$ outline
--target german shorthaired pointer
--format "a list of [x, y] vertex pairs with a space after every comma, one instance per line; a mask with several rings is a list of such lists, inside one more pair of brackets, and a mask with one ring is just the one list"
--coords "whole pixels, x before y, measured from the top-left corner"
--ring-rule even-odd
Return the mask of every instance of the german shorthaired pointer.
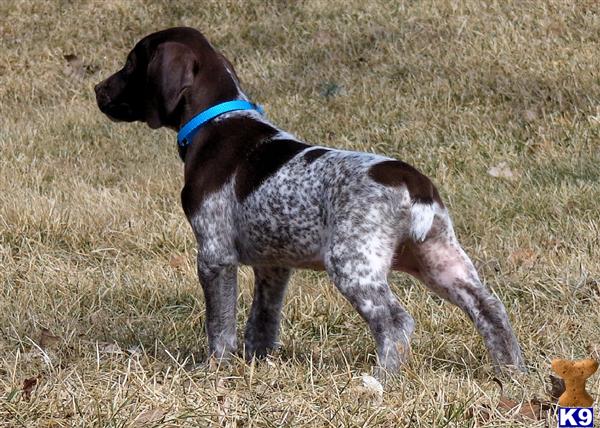
[[[382, 156], [308, 145], [270, 123], [249, 103], [231, 63], [196, 30], [189, 28], [172, 28], [145, 36], [130, 52], [123, 68], [95, 87], [99, 109], [115, 121], [144, 121], [152, 128], [167, 127], [180, 132], [179, 154], [184, 162], [185, 184], [181, 194], [182, 206], [198, 241], [198, 273], [206, 301], [206, 327], [211, 356], [225, 358], [237, 350], [236, 329], [237, 266], [252, 265], [255, 277], [254, 297], [245, 333], [245, 356], [264, 356], [277, 345], [282, 304], [292, 268], [325, 269], [337, 288], [366, 321], [376, 341], [379, 366], [385, 371], [396, 371], [407, 357], [415, 321], [391, 292], [387, 279], [390, 269], [408, 272], [445, 299], [459, 306], [472, 320], [483, 339], [496, 367], [524, 368], [521, 352], [502, 303], [480, 282], [474, 266], [457, 241], [448, 212], [432, 182], [413, 167], [401, 161]], [[245, 106], [226, 110], [211, 114], [200, 127], [189, 124], [198, 114], [234, 101]], [[182, 126], [194, 129], [181, 139]]]

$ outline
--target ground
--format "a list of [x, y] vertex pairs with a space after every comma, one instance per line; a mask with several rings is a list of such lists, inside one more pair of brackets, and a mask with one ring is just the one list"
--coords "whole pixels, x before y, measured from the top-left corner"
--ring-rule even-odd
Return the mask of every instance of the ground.
[[[407, 275], [391, 274], [393, 289], [417, 321], [410, 364], [386, 384], [382, 403], [365, 397], [357, 379], [374, 365], [374, 344], [363, 322], [321, 273], [296, 272], [284, 309], [280, 352], [251, 366], [239, 361], [217, 370], [201, 365], [207, 345], [203, 330], [205, 304], [195, 275], [195, 242], [178, 201], [183, 176], [174, 133], [141, 125], [112, 123], [96, 108], [92, 86], [120, 67], [133, 43], [150, 32], [177, 24], [197, 27], [232, 60], [252, 100], [263, 104], [271, 121], [311, 143], [386, 154], [410, 162], [432, 178], [451, 211], [459, 237], [487, 285], [505, 302], [530, 370], [527, 376], [503, 380], [503, 395], [518, 401], [543, 397], [552, 357], [584, 358], [598, 345], [600, 326], [600, 15], [596, 1], [330, 1], [29, 1], [4, 0], [0, 10], [0, 426], [163, 427], [196, 426], [545, 426], [507, 412], [495, 411], [501, 393], [480, 338], [462, 312], [434, 296]], [[241, 330], [252, 296], [252, 270], [240, 269], [239, 326]], [[600, 377], [597, 373], [587, 388], [599, 399]]]

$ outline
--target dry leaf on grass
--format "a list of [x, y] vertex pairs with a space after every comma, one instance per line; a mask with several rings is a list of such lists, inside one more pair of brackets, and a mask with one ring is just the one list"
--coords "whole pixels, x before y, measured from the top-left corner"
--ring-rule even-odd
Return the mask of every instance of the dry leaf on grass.
[[524, 402], [519, 402], [505, 397], [501, 397], [497, 407], [501, 412], [506, 414], [517, 420], [540, 420], [545, 419], [546, 410], [548, 410], [549, 403], [544, 403], [537, 398]]
[[169, 260], [169, 264], [171, 267], [175, 269], [184, 267], [186, 263], [186, 259], [184, 256], [180, 255], [172, 255]]
[[226, 395], [227, 395], [228, 391], [229, 391], [226, 385], [226, 381], [224, 377], [220, 377], [216, 380], [215, 385], [215, 391], [217, 392], [217, 396], [219, 399]]
[[[549, 411], [553, 410], [556, 400], [548, 401], [543, 401], [535, 397], [530, 400], [524, 401], [516, 401], [504, 395], [503, 389], [503, 385], [496, 377], [494, 380], [500, 387], [501, 395], [497, 405], [493, 407], [487, 404], [481, 404], [471, 407], [466, 414], [467, 418], [475, 418], [478, 423], [487, 424], [492, 418], [495, 413], [499, 413], [505, 417], [519, 422], [538, 421], [546, 419]], [[561, 387], [557, 384], [556, 389], [555, 393]], [[547, 391], [549, 395], [552, 392]]]
[[525, 121], [531, 123], [529, 122], [533, 122], [538, 119], [538, 115], [536, 111], [529, 109], [523, 111], [522, 116]]
[[127, 351], [130, 355], [134, 357], [138, 357], [142, 355], [142, 351], [143, 351], [141, 347], [137, 345], [133, 345], [128, 348]]
[[530, 268], [534, 266], [536, 261], [537, 261], [538, 255], [535, 251], [526, 248], [522, 248], [516, 250], [509, 255], [509, 260], [513, 263], [519, 266], [522, 266], [526, 268]]
[[493, 177], [506, 179], [512, 181], [518, 179], [518, 174], [508, 166], [507, 162], [502, 161], [498, 164], [488, 169], [488, 174]]
[[549, 387], [546, 392], [552, 402], [557, 403], [559, 398], [564, 392], [566, 388], [565, 384], [563, 379], [553, 375], [549, 375]]
[[237, 427], [236, 416], [231, 414], [231, 410], [234, 405], [236, 399], [234, 391], [229, 390], [226, 385], [226, 382], [224, 378], [219, 378], [215, 384], [215, 388], [217, 393], [218, 417], [219, 426], [228, 427]]
[[227, 426], [231, 425], [231, 421], [229, 421], [230, 417], [231, 402], [231, 398], [228, 396], [223, 396], [218, 401], [218, 420], [220, 426]]
[[31, 397], [31, 395], [34, 389], [38, 382], [38, 380], [36, 377], [32, 377], [24, 380], [22, 390], [22, 394], [23, 398], [27, 401], [29, 401]]
[[590, 355], [590, 358], [600, 361], [600, 343], [590, 343], [586, 348]]
[[36, 425], [44, 428], [65, 428], [74, 426], [69, 422], [71, 421], [66, 421], [63, 419], [51, 417], [50, 418], [40, 421], [40, 425]]
[[333, 36], [331, 32], [325, 30], [321, 30], [319, 31], [318, 31], [314, 34], [313, 39], [319, 46], [325, 46], [331, 44], [332, 40], [336, 37]]
[[544, 138], [542, 138], [537, 140], [528, 142], [527, 146], [528, 153], [532, 154], [536, 154], [542, 155], [553, 148], [553, 144], [551, 140]]
[[493, 409], [490, 405], [482, 404], [470, 408], [466, 415], [469, 418], [475, 418], [478, 423], [487, 424], [495, 413], [499, 413], [505, 417], [522, 422], [533, 421], [537, 421], [546, 419], [547, 411], [552, 409], [552, 405], [548, 402], [544, 402], [536, 398], [523, 402], [516, 401], [505, 397], [501, 397], [497, 405]]
[[135, 418], [134, 422], [134, 426], [146, 426], [160, 422], [161, 423], [167, 414], [165, 410], [157, 408], [149, 409], [142, 412]]
[[41, 360], [45, 365], [52, 366], [53, 362], [56, 358], [55, 354], [52, 350], [48, 349], [44, 349], [34, 341], [28, 338], [31, 342], [33, 346], [29, 351], [22, 354], [22, 358], [23, 362], [27, 363], [39, 361]]
[[102, 342], [97, 342], [96, 347], [97, 345], [97, 349], [100, 354], [119, 354], [123, 353], [123, 352], [120, 347], [116, 343]]
[[58, 336], [53, 335], [47, 328], [42, 328], [41, 331], [40, 339], [39, 343], [40, 347], [44, 349], [55, 346], [60, 341], [60, 337]]
[[66, 54], [62, 57], [67, 61], [65, 68], [65, 74], [70, 77], [80, 79], [93, 74], [98, 70], [97, 66], [89, 64], [85, 64], [76, 54]]

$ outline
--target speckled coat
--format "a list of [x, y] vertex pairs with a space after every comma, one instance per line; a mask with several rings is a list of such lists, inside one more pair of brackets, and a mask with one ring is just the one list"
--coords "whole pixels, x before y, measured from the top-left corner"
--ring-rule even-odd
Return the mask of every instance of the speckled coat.
[[[460, 307], [470, 318], [483, 338], [495, 366], [525, 367], [503, 304], [481, 283], [471, 262], [457, 241], [448, 212], [432, 182], [414, 168], [401, 161], [382, 156], [308, 145], [273, 125], [256, 112], [242, 111], [223, 114], [200, 129], [189, 146], [179, 150], [185, 165], [185, 185], [182, 191], [182, 205], [198, 241], [198, 272], [206, 302], [206, 324], [210, 354], [222, 359], [237, 351], [236, 328], [237, 266], [252, 265], [255, 276], [254, 299], [246, 328], [244, 352], [248, 357], [265, 355], [277, 345], [282, 304], [292, 268], [326, 269], [333, 283], [367, 323], [376, 341], [380, 369], [396, 371], [409, 355], [409, 339], [414, 329], [414, 321], [390, 290], [387, 278], [390, 270], [401, 270], [414, 276], [439, 295]], [[176, 28], [148, 35], [131, 50], [124, 68], [95, 87], [100, 109], [114, 120], [144, 121], [153, 127], [166, 126], [177, 130], [199, 112], [222, 101], [247, 98], [230, 63], [194, 29]]]

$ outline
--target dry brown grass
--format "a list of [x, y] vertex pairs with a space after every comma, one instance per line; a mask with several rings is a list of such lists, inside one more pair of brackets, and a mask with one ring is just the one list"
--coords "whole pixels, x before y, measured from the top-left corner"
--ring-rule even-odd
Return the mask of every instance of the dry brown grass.
[[[7, 426], [283, 426], [475, 426], [483, 422], [469, 415], [480, 404], [495, 405], [499, 396], [481, 340], [458, 309], [443, 303], [405, 275], [392, 275], [392, 286], [417, 321], [412, 363], [387, 385], [381, 406], [359, 399], [355, 378], [374, 364], [374, 346], [362, 322], [321, 273], [297, 272], [285, 305], [281, 353], [253, 366], [237, 362], [214, 373], [197, 366], [207, 345], [203, 332], [203, 301], [194, 271], [194, 242], [178, 202], [182, 174], [173, 134], [137, 125], [112, 124], [96, 109], [91, 85], [117, 68], [134, 42], [149, 32], [173, 25], [188, 25], [201, 29], [234, 63], [253, 98], [266, 106], [270, 119], [310, 142], [383, 153], [412, 162], [435, 179], [453, 213], [458, 234], [479, 267], [483, 279], [505, 302], [532, 371], [518, 382], [505, 382], [505, 393], [518, 400], [542, 395], [551, 357], [586, 357], [586, 345], [599, 342], [600, 322], [600, 100], [599, 10], [596, 1], [337, 1], [57, 1], [4, 1], [0, 6], [0, 423]], [[251, 300], [251, 270], [240, 271], [240, 328]], [[494, 413], [488, 426], [537, 426], [534, 422]], [[490, 177], [486, 172], [503, 161], [513, 173], [512, 179]], [[25, 379], [37, 378], [29, 398], [22, 390]], [[600, 376], [594, 377], [588, 389], [599, 398]], [[67, 53], [79, 57], [68, 63]]]

